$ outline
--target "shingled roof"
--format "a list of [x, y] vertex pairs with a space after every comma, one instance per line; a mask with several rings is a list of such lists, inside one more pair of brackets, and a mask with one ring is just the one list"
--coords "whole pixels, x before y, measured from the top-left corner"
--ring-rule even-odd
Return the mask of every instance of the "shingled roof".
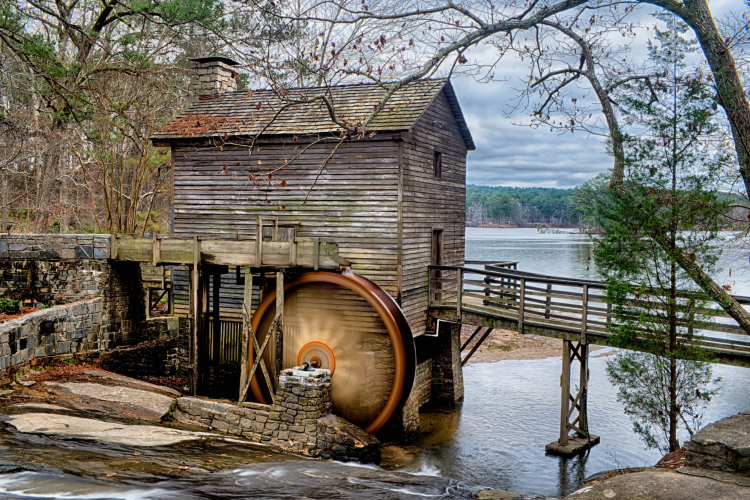
[[[337, 132], [338, 126], [334, 124], [324, 104], [319, 99], [309, 104], [289, 106], [273, 119], [286, 102], [271, 90], [227, 92], [218, 98], [198, 101], [180, 116], [153, 135], [152, 140], [162, 142], [176, 139], [253, 135], [301, 135]], [[409, 131], [440, 91], [444, 90], [467, 148], [472, 151], [476, 148], [462, 113], [452, 86], [448, 79], [429, 79], [414, 82], [397, 91], [388, 102], [385, 108], [368, 126], [368, 130], [380, 132]], [[375, 84], [355, 84], [326, 87], [289, 89], [288, 95], [293, 98], [308, 98], [326, 92], [340, 118], [352, 121], [366, 118], [385, 93], [383, 88]]]

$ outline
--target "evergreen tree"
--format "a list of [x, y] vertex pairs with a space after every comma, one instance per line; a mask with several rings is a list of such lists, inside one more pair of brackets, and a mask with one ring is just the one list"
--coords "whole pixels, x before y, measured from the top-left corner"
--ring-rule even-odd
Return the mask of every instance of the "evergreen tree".
[[[708, 274], [715, 270], [721, 252], [719, 232], [727, 209], [726, 197], [719, 197], [722, 167], [728, 159], [716, 142], [718, 127], [715, 116], [716, 106], [702, 73], [686, 70], [685, 57], [694, 49], [693, 42], [682, 37], [688, 27], [672, 17], [660, 17], [670, 25], [667, 31], [657, 31], [657, 41], [648, 48], [658, 76], [654, 84], [657, 101], [638, 83], [621, 98], [621, 107], [629, 133], [625, 142], [626, 186], [630, 196], [605, 195], [597, 201], [597, 218], [603, 233], [595, 253], [596, 262], [607, 283], [607, 300], [613, 304], [611, 330], [614, 345], [642, 352], [620, 352], [608, 364], [608, 377], [618, 388], [618, 399], [625, 403], [625, 411], [634, 421], [634, 429], [649, 447], [657, 447], [665, 452], [679, 449], [678, 428], [684, 427], [691, 435], [715, 391], [709, 388], [713, 372], [707, 354], [699, 348], [694, 333], [706, 319], [705, 313], [710, 299], [676, 263], [677, 252], [687, 252]], [[669, 246], [661, 245], [654, 240], [657, 234], [668, 234]]]

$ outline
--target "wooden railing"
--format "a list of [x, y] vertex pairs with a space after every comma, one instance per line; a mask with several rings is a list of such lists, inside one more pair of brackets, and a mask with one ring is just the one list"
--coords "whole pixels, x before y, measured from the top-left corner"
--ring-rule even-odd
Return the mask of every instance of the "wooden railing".
[[[484, 264], [485, 269], [451, 266], [429, 266], [429, 308], [437, 318], [469, 324], [498, 327], [513, 327], [522, 333], [532, 333], [588, 343], [607, 344], [607, 338], [611, 335], [608, 326], [613, 319], [610, 306], [604, 298], [605, 284], [599, 281], [561, 278], [520, 271], [495, 264]], [[743, 359], [742, 364], [750, 363], [750, 339], [745, 331], [720, 308], [716, 307], [697, 310], [701, 318], [692, 339], [702, 347], [727, 358], [739, 356]], [[658, 308], [653, 301], [647, 303], [642, 297], [632, 302], [637, 307]], [[750, 297], [734, 296], [742, 305], [750, 304]], [[685, 321], [678, 325], [686, 328]]]

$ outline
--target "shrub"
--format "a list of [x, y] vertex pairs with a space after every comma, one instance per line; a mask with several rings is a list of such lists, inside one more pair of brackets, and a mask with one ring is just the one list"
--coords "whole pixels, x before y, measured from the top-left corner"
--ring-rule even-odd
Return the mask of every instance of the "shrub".
[[0, 312], [7, 314], [16, 314], [20, 313], [21, 306], [21, 302], [17, 300], [10, 299], [4, 298], [0, 298]]

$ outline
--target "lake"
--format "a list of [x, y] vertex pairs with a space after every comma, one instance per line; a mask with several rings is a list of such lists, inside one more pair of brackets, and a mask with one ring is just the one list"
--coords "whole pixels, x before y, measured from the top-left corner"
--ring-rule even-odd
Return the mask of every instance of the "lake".
[[[647, 450], [633, 430], [631, 422], [616, 399], [616, 391], [606, 379], [606, 354], [614, 353], [614, 348], [591, 353], [588, 409], [591, 433], [601, 436], [601, 443], [584, 456], [568, 459], [547, 455], [543, 447], [558, 438], [559, 421], [561, 357], [538, 360], [521, 360], [469, 365], [464, 368], [465, 401], [454, 412], [426, 414], [422, 417], [423, 432], [412, 445], [411, 451], [419, 457], [407, 470], [425, 471], [469, 482], [506, 490], [561, 497], [575, 491], [584, 478], [602, 470], [655, 464], [662, 456], [657, 450]], [[542, 234], [533, 229], [466, 228], [466, 260], [518, 261], [518, 269], [555, 276], [595, 279], [599, 278], [595, 265], [587, 257], [592, 243], [587, 235], [569, 234]], [[705, 416], [705, 424], [750, 408], [750, 370], [715, 364], [714, 375], [722, 378], [720, 393], [716, 396]], [[572, 369], [577, 378], [577, 364]]]

